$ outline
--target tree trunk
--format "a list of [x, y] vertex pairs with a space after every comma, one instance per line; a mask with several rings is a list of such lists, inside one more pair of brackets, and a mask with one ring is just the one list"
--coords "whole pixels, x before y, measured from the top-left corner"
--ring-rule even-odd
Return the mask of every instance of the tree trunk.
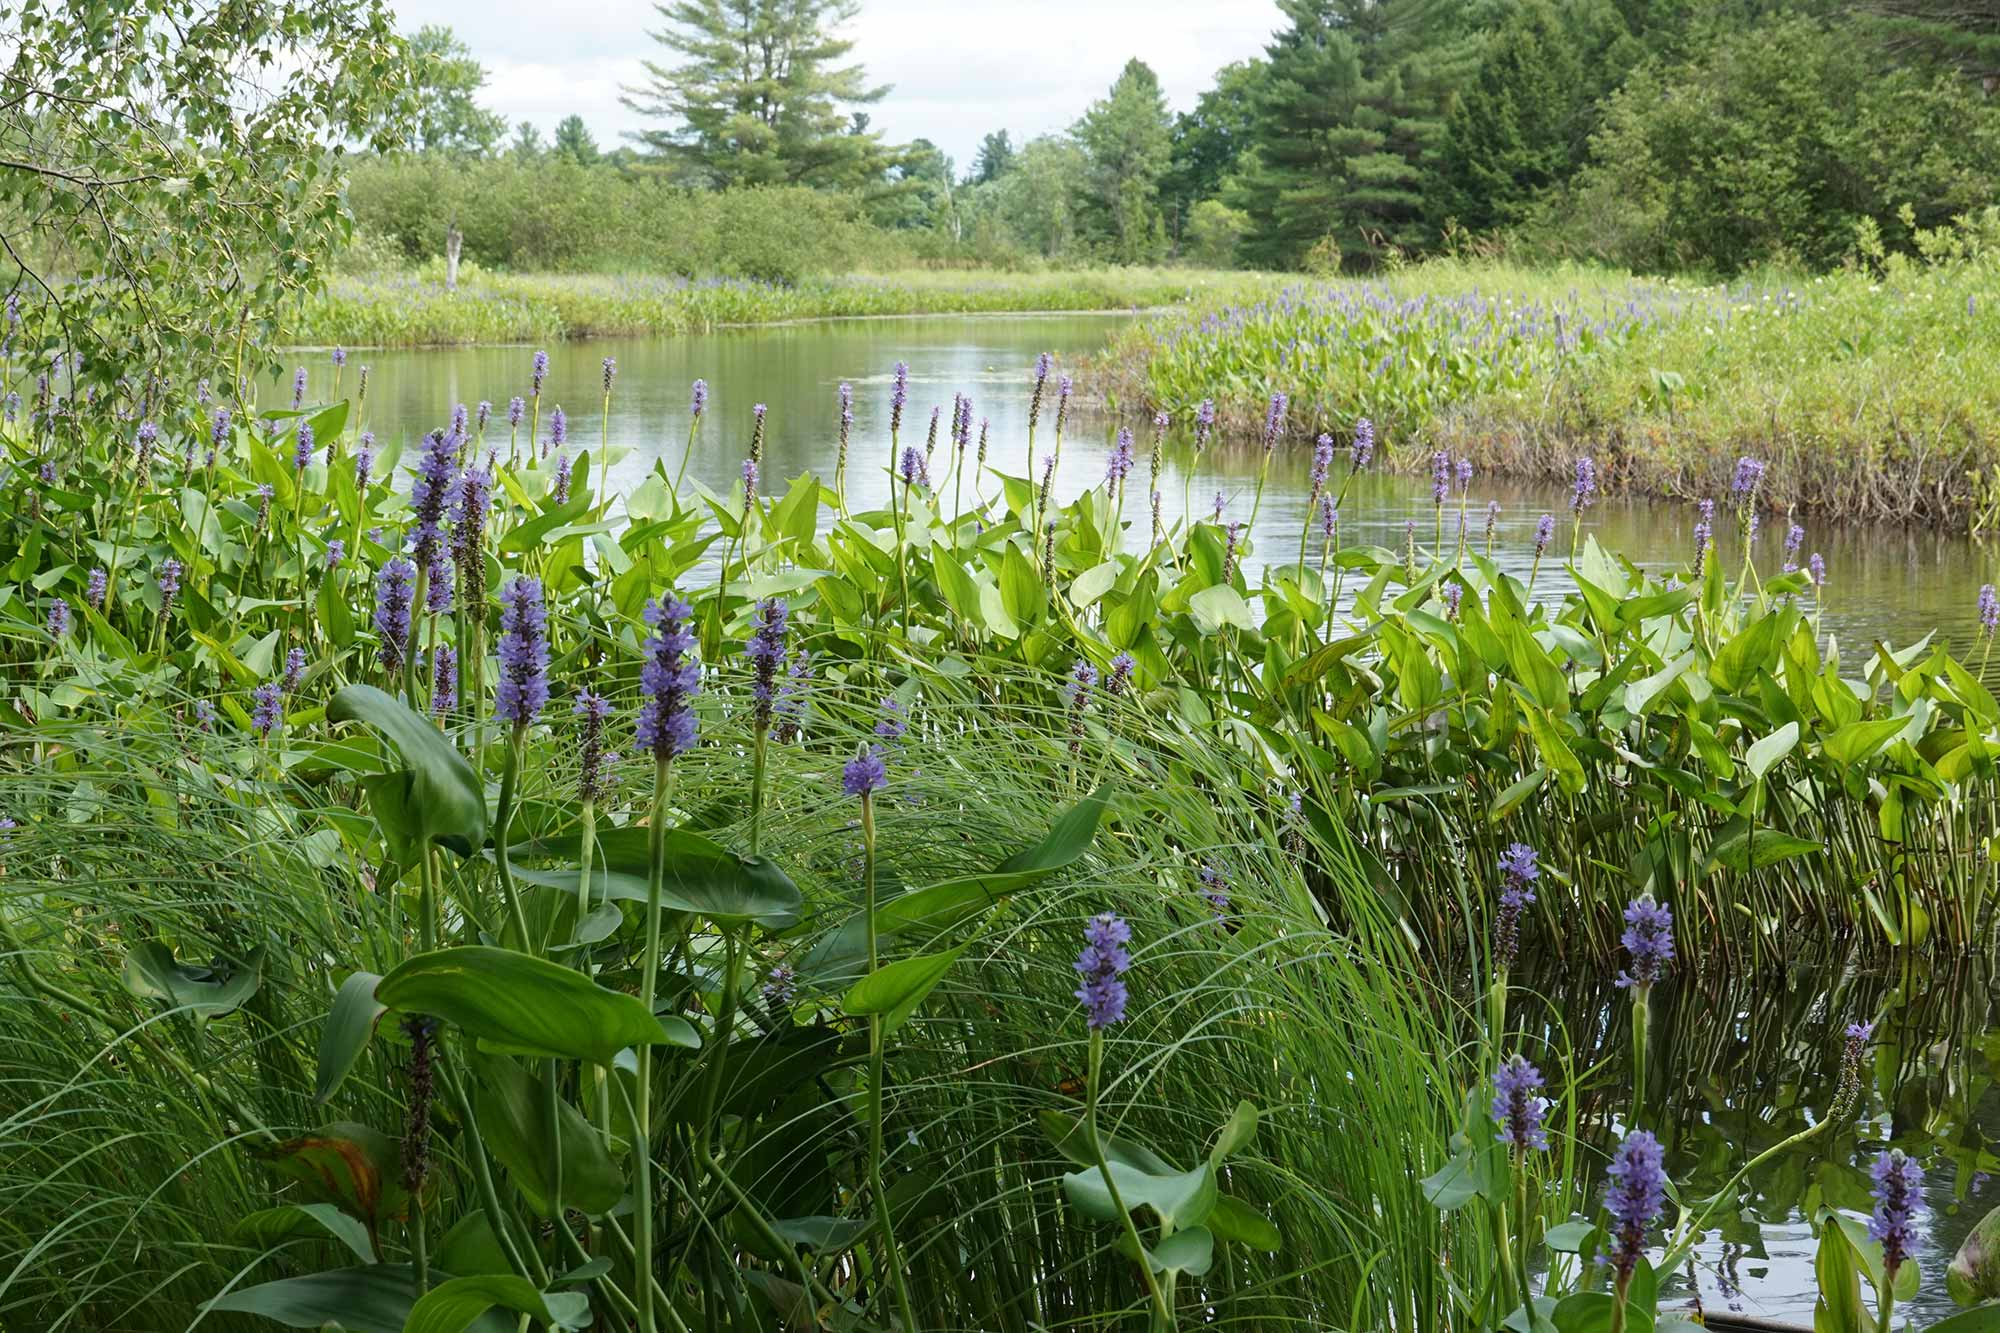
[[448, 291], [456, 291], [459, 262], [462, 244], [462, 234], [455, 222], [448, 224], [445, 243], [445, 284]]

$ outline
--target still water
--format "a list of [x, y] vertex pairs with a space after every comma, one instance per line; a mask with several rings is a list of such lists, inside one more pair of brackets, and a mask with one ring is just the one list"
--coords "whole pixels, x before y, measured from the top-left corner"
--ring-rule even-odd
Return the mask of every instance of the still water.
[[[674, 339], [619, 339], [552, 344], [542, 402], [544, 436], [550, 407], [565, 408], [571, 449], [597, 450], [601, 429], [623, 456], [613, 469], [613, 489], [632, 487], [661, 459], [675, 471], [687, 446], [690, 384], [699, 377], [711, 387], [708, 411], [694, 444], [688, 471], [720, 495], [734, 493], [748, 449], [753, 404], [768, 405], [763, 488], [771, 493], [807, 470], [830, 480], [837, 451], [837, 386], [849, 382], [855, 394], [848, 495], [860, 508], [887, 503], [890, 381], [897, 360], [910, 364], [911, 389], [901, 440], [922, 447], [933, 406], [947, 421], [932, 468], [940, 495], [950, 495], [948, 424], [954, 393], [967, 393], [990, 430], [989, 470], [1023, 475], [1032, 363], [1042, 350], [1056, 355], [1058, 372], [1076, 369], [1127, 315], [902, 318], [801, 323]], [[1977, 588], [2000, 577], [2000, 553], [1959, 535], [1922, 529], [1808, 526], [1802, 556], [1820, 552], [1828, 570], [1822, 624], [1857, 662], [1873, 638], [1904, 645], [1934, 630], [1963, 650], [1977, 634]], [[453, 402], [495, 404], [494, 435], [504, 440], [507, 400], [528, 393], [533, 346], [355, 351], [352, 362], [372, 367], [367, 424], [381, 436], [411, 441], [446, 421]], [[1159, 486], [1166, 523], [1178, 521], [1188, 508], [1208, 517], [1220, 495], [1226, 521], [1249, 522], [1261, 459], [1257, 447], [1215, 447], [1200, 455], [1176, 432]], [[1568, 548], [1570, 516], [1566, 491], [1474, 477], [1466, 504], [1469, 545], [1484, 550], [1487, 502], [1500, 503], [1492, 553], [1503, 568], [1525, 580], [1533, 561], [1534, 528], [1544, 511], [1559, 519], [1552, 558]], [[1696, 514], [1692, 497], [1685, 502], [1601, 499], [1584, 514], [1584, 534], [1648, 567], [1664, 570], [1687, 564]], [[1355, 480], [1341, 509], [1342, 539], [1401, 550], [1409, 521], [1427, 549], [1437, 528], [1428, 477], [1385, 473], [1378, 466]], [[1309, 496], [1310, 439], [1295, 432], [1274, 459], [1244, 565], [1253, 578], [1263, 563], [1296, 560]], [[1101, 413], [1071, 416], [1057, 481], [1059, 499], [1102, 482], [1117, 423]], [[1143, 541], [1151, 427], [1138, 423], [1138, 454], [1124, 517]], [[1780, 568], [1786, 521], [1767, 515], [1757, 545], [1757, 565], [1768, 574]], [[602, 417], [601, 365], [614, 356], [619, 367], [608, 419]], [[1537, 590], [1564, 588], [1557, 558], [1541, 568]], [[994, 494], [998, 483], [966, 469], [964, 492]], [[1731, 570], [1743, 554], [1732, 530], [1720, 547]], [[1458, 498], [1445, 511], [1446, 543], [1456, 546]], [[1041, 457], [1048, 455], [1052, 424], [1045, 418], [1037, 435]], [[1421, 449], [1420, 443], [1385, 439], [1385, 451]]]
[[[1890, 1142], [1920, 1156], [1928, 1171], [1920, 1324], [1947, 1311], [1941, 1271], [1970, 1225], [2000, 1200], [2000, 1184], [1990, 1178], [2000, 1126], [2000, 993], [1987, 977], [1861, 978], [1812, 969], [1712, 983], [1689, 979], [1656, 994], [1654, 1087], [1668, 1087], [1669, 1162], [1689, 1194], [1711, 1189], [1754, 1153], [1799, 1127], [1833, 1095], [1841, 1027], [1856, 1017], [1878, 1018], [1878, 1044], [1865, 1121], [1763, 1170], [1700, 1251], [1696, 1280], [1708, 1308], [1810, 1320], [1813, 1243], [1805, 1219], [1821, 1201], [1866, 1212], [1868, 1154]], [[669, 340], [614, 340], [552, 344], [542, 408], [565, 407], [571, 448], [596, 450], [601, 429], [624, 455], [614, 468], [614, 489], [631, 488], [661, 459], [672, 473], [687, 447], [691, 382], [709, 383], [709, 410], [693, 445], [688, 471], [718, 494], [737, 488], [757, 402], [768, 405], [765, 491], [807, 471], [830, 479], [837, 450], [839, 384], [855, 390], [848, 495], [861, 508], [888, 499], [889, 386], [896, 361], [910, 364], [911, 396], [901, 440], [922, 447], [932, 409], [965, 392], [990, 431], [990, 469], [1022, 475], [1032, 361], [1045, 350], [1072, 372], [1125, 317], [1072, 315], [868, 320], [766, 327]], [[1995, 552], [1963, 537], [1930, 530], [1809, 528], [1802, 554], [1822, 553], [1827, 567], [1822, 624], [1857, 662], [1876, 637], [1903, 645], [1935, 630], [1962, 650], [1975, 641], [1978, 585], [1995, 578]], [[528, 392], [532, 346], [354, 352], [372, 371], [367, 424], [385, 439], [411, 440], [446, 421], [452, 403], [492, 401], [502, 442], [507, 399]], [[1504, 569], [1527, 579], [1538, 516], [1554, 512], [1559, 531], [1537, 589], [1561, 590], [1560, 556], [1570, 539], [1567, 492], [1475, 477], [1466, 502], [1469, 545], [1484, 549], [1487, 502], [1499, 502], [1492, 552]], [[1551, 982], [1549, 1036], [1577, 1046], [1576, 1068], [1600, 1067], [1591, 1093], [1614, 1113], [1630, 1080], [1620, 1067], [1627, 1020], [1622, 993]], [[1166, 522], [1223, 504], [1225, 520], [1249, 521], [1261, 458], [1257, 449], [1215, 447], [1198, 457], [1183, 437], [1171, 441], [1159, 486]], [[1686, 564], [1695, 512], [1688, 502], [1603, 499], [1584, 513], [1584, 533], [1654, 569]], [[1342, 510], [1342, 540], [1400, 549], [1409, 522], [1427, 547], [1437, 526], [1428, 479], [1373, 470], [1354, 480]], [[1296, 558], [1309, 495], [1309, 441], [1294, 435], [1274, 459], [1245, 566]], [[1117, 423], [1100, 414], [1073, 414], [1056, 483], [1060, 499], [1102, 482]], [[1760, 570], [1778, 569], [1786, 521], [1769, 516], [1755, 551]], [[608, 418], [600, 419], [602, 360], [614, 356], [619, 367]], [[1145, 494], [1151, 429], [1141, 425], [1134, 481]], [[967, 499], [998, 484], [968, 471], [961, 479]], [[943, 456], [931, 465], [941, 496], [954, 485]], [[1444, 514], [1446, 542], [1457, 544], [1457, 497]], [[1743, 551], [1732, 533], [1721, 547], [1732, 571]], [[1148, 520], [1140, 499], [1125, 511], [1142, 535]], [[1038, 440], [1045, 456], [1052, 432], [1046, 414]], [[1389, 438], [1386, 450], [1422, 447]]]

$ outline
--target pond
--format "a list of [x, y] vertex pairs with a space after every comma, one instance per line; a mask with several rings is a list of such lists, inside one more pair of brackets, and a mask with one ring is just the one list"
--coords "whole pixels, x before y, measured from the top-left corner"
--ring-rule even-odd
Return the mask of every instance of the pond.
[[[990, 422], [992, 470], [1022, 475], [1033, 359], [1044, 350], [1073, 372], [1128, 314], [850, 319], [748, 328], [675, 339], [606, 339], [552, 344], [542, 406], [564, 405], [573, 448], [595, 450], [599, 439], [602, 359], [615, 356], [619, 370], [607, 430], [612, 446], [629, 450], [614, 470], [614, 486], [633, 486], [659, 459], [677, 469], [687, 442], [689, 385], [698, 377], [710, 385], [710, 407], [692, 452], [689, 472], [719, 494], [739, 487], [755, 402], [767, 404], [766, 489], [809, 470], [830, 479], [837, 451], [837, 387], [850, 382], [855, 396], [848, 493], [861, 505], [882, 505], [887, 499], [889, 388], [896, 361], [911, 365], [911, 396], [901, 440], [922, 447], [932, 406], [949, 413], [955, 392], [973, 397], [975, 419]], [[1997, 577], [1995, 553], [1959, 534], [1927, 529], [1808, 526], [1804, 553], [1821, 552], [1828, 572], [1822, 623], [1854, 660], [1878, 637], [1901, 646], [1936, 630], [1961, 651], [1977, 635], [1977, 590]], [[368, 425], [386, 437], [415, 437], [444, 422], [451, 403], [490, 400], [503, 420], [508, 398], [527, 392], [532, 346], [354, 352], [353, 363], [372, 367]], [[1228, 519], [1249, 521], [1261, 458], [1257, 448], [1212, 448], [1200, 456], [1177, 428], [1161, 488], [1166, 522], [1178, 520], [1187, 506], [1209, 515], [1219, 493]], [[1584, 531], [1612, 550], [1658, 569], [1682, 566], [1691, 552], [1694, 503], [1604, 498], [1585, 513]], [[1548, 511], [1558, 518], [1557, 556], [1569, 538], [1568, 494], [1548, 487], [1475, 477], [1467, 517], [1469, 545], [1483, 550], [1486, 502], [1500, 503], [1493, 554], [1503, 569], [1527, 579], [1538, 516]], [[1342, 539], [1400, 549], [1409, 520], [1427, 547], [1436, 528], [1428, 478], [1372, 470], [1356, 480], [1342, 509]], [[1296, 560], [1309, 492], [1310, 441], [1294, 435], [1274, 460], [1244, 566], [1253, 575], [1266, 561]], [[1062, 497], [1102, 482], [1116, 424], [1099, 412], [1072, 415], [1056, 484]], [[1756, 545], [1760, 570], [1780, 568], [1786, 521], [1767, 515]], [[1141, 426], [1128, 521], [1143, 531], [1149, 428]], [[1564, 589], [1559, 560], [1549, 559], [1539, 573], [1539, 587]], [[1446, 541], [1456, 544], [1457, 497], [1445, 514]], [[1722, 538], [1723, 559], [1741, 560], [1733, 530]], [[1389, 439], [1387, 450], [1422, 449], [1422, 442]], [[1037, 434], [1042, 457], [1052, 443], [1050, 421]]]
[[[1891, 979], [1802, 967], [1724, 980], [1688, 977], [1656, 994], [1654, 1087], [1667, 1087], [1669, 1161], [1684, 1189], [1712, 1189], [1748, 1157], [1804, 1124], [1834, 1093], [1841, 1029], [1854, 1018], [1878, 1019], [1877, 1065], [1861, 1123], [1763, 1170], [1700, 1251], [1697, 1279], [1708, 1308], [1810, 1320], [1813, 1242], [1804, 1218], [1822, 1201], [1866, 1211], [1866, 1154], [1892, 1142], [1921, 1157], [1929, 1173], [1920, 1323], [1947, 1310], [1941, 1271], [1967, 1229], [2000, 1199], [1991, 1171], [2000, 1111], [1994, 1088], [2000, 1029], [1990, 978], [1937, 975]], [[902, 442], [922, 446], [932, 406], [949, 409], [955, 392], [973, 396], [975, 418], [990, 421], [993, 469], [1022, 474], [1032, 360], [1045, 349], [1074, 369], [1124, 317], [1068, 315], [844, 321], [737, 330], [672, 340], [609, 340], [553, 344], [543, 407], [565, 405], [573, 449], [597, 447], [603, 357], [617, 357], [618, 380], [606, 428], [612, 444], [630, 450], [614, 471], [614, 486], [631, 487], [659, 460], [676, 469], [687, 441], [689, 384], [698, 377], [710, 384], [709, 410], [691, 454], [690, 472], [719, 494], [734, 492], [748, 448], [752, 403], [767, 403], [766, 490], [809, 470], [830, 479], [837, 450], [837, 385], [850, 382], [855, 392], [849, 495], [862, 508], [887, 500], [889, 386], [896, 361], [910, 363], [911, 397]], [[1965, 537], [1929, 530], [1809, 529], [1804, 551], [1823, 553], [1828, 573], [1821, 629], [1836, 636], [1854, 665], [1877, 637], [1902, 645], [1937, 630], [1962, 652], [1977, 637], [1976, 590], [1993, 576], [1993, 554]], [[387, 438], [412, 438], [444, 422], [452, 402], [494, 401], [502, 440], [506, 399], [527, 389], [532, 346], [355, 352], [372, 370], [368, 425]], [[1545, 987], [1549, 1034], [1573, 1045], [1595, 1096], [1622, 1106], [1627, 1012], [1622, 993], [1556, 976]], [[1527, 580], [1537, 517], [1558, 515], [1557, 547], [1538, 572], [1539, 588], [1558, 591], [1569, 530], [1566, 492], [1475, 477], [1469, 500], [1470, 544], [1483, 548], [1486, 502], [1500, 502], [1493, 554], [1502, 567]], [[1168, 523], [1181, 517], [1185, 495], [1205, 515], [1220, 492], [1228, 518], [1249, 519], [1261, 460], [1257, 449], [1215, 448], [1200, 456], [1179, 436], [1170, 444], [1161, 492]], [[1608, 548], [1660, 569], [1685, 564], [1695, 515], [1692, 503], [1607, 499], [1587, 511], [1583, 530]], [[1356, 480], [1343, 509], [1343, 539], [1400, 548], [1409, 520], [1427, 545], [1436, 524], [1428, 478], [1371, 471]], [[1309, 445], [1294, 437], [1273, 462], [1246, 565], [1296, 558], [1309, 490]], [[1079, 412], [1071, 418], [1057, 485], [1064, 498], [1102, 481], [1115, 421]], [[1756, 550], [1760, 570], [1777, 570], [1786, 523], [1768, 516]], [[1135, 477], [1143, 494], [1150, 431], [1141, 428]], [[1732, 532], [1721, 549], [1733, 566], [1742, 550]], [[1445, 516], [1447, 541], [1456, 541], [1456, 498]], [[1045, 455], [1053, 436], [1046, 414], [1037, 443]], [[1386, 440], [1388, 449], [1421, 449], [1420, 442]], [[1144, 530], [1141, 501], [1125, 513]]]

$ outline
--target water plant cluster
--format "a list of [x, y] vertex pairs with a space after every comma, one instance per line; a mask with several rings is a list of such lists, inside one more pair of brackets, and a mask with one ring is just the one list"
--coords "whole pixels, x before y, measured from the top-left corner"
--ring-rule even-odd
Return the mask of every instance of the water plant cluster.
[[[1646, 1118], [1650, 991], [1678, 958], [1773, 950], [1781, 933], [1938, 951], [1988, 938], [1994, 699], [1945, 645], [1878, 646], [1852, 667], [1816, 625], [1825, 586], [1800, 538], [1776, 572], [1734, 560], [1768, 506], [1755, 458], [1678, 572], [1642, 572], [1585, 539], [1598, 474], [1579, 463], [1569, 511], [1541, 523], [1536, 558], [1568, 563], [1581, 591], [1554, 601], [1493, 565], [1469, 461], [1437, 455], [1434, 521], [1394, 551], [1342, 541], [1345, 487], [1384, 443], [1365, 420], [1316, 435], [1313, 518], [1252, 588], [1237, 515], [1166, 524], [1158, 488], [1171, 419], [1117, 437], [1104, 481], [1071, 498], [1053, 491], [1075, 385], [1041, 359], [1026, 439], [994, 441], [969, 397], [926, 409], [895, 374], [887, 439], [854, 439], [846, 385], [821, 422], [843, 445], [833, 477], [766, 477], [761, 405], [738, 487], [718, 495], [686, 476], [686, 452], [718, 402], [692, 385], [686, 428], [629, 492], [611, 493], [605, 434], [618, 366], [605, 360], [596, 429], [543, 397], [545, 358], [414, 441], [370, 429], [366, 368], [337, 350], [277, 403], [155, 380], [84, 392], [31, 311], [9, 343], [24, 391], [8, 420], [0, 640], [9, 685], [0, 949], [12, 1025], [0, 1040], [4, 1308], [43, 1327], [269, 1326], [379, 1328], [1041, 1328], [1123, 1318], [1190, 1328], [1218, 1309], [1251, 1326], [1639, 1328], [1727, 1190], [1656, 1227], [1671, 1189]], [[1628, 979], [1636, 1087], [1620, 1113], [1587, 1118], [1507, 1016], [1522, 947]], [[1836, 1303], [1865, 1276], [1883, 1329], [1917, 1270], [1904, 1259], [1916, 1168], [1889, 1152], [1871, 1241], [1829, 1213], [1822, 1287]], [[1284, 395], [1263, 406], [1265, 465], [1295, 429]], [[861, 468], [893, 478], [885, 507], [849, 504]], [[1485, 978], [1468, 1003], [1440, 975]]]

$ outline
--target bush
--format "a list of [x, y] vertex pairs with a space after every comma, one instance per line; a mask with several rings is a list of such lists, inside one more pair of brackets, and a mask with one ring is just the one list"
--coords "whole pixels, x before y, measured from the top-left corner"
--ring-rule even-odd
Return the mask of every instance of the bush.
[[1186, 257], [1202, 265], [1212, 267], [1231, 267], [1234, 263], [1238, 244], [1251, 225], [1247, 213], [1211, 199], [1199, 202], [1190, 213], [1186, 227], [1187, 245]]

